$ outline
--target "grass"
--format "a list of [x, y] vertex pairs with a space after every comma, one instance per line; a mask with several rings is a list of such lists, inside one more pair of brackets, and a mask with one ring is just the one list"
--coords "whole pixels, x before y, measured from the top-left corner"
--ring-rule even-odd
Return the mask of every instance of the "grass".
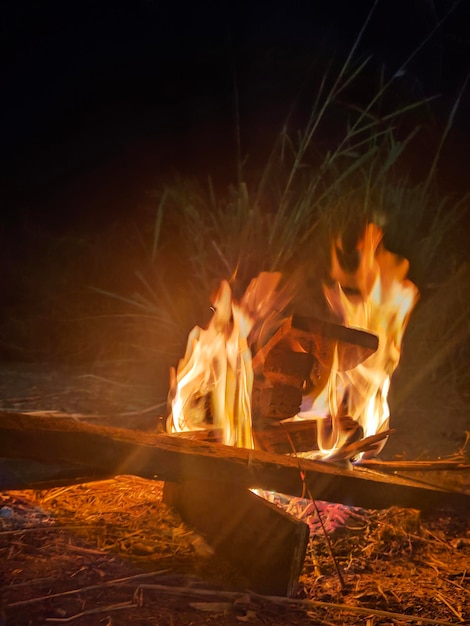
[[[467, 208], [469, 196], [457, 198], [440, 194], [435, 182], [435, 172], [442, 143], [451, 126], [446, 127], [430, 161], [428, 177], [417, 182], [402, 172], [407, 150], [419, 132], [417, 127], [404, 131], [406, 117], [429, 103], [420, 101], [387, 113], [382, 112], [390, 84], [383, 84], [364, 108], [339, 109], [337, 99], [367, 66], [365, 61], [355, 67], [342, 69], [339, 77], [331, 81], [323, 76], [307, 127], [294, 138], [285, 130], [279, 133], [267, 164], [256, 178], [246, 171], [243, 179], [221, 194], [212, 181], [181, 179], [154, 192], [155, 209], [153, 226], [147, 223], [141, 236], [142, 254], [139, 268], [135, 268], [135, 290], [126, 296], [105, 290], [100, 291], [129, 306], [138, 320], [150, 315], [165, 334], [186, 335], [188, 329], [210, 304], [210, 295], [222, 279], [229, 279], [237, 296], [242, 293], [250, 280], [261, 271], [281, 271], [292, 280], [300, 277], [299, 290], [313, 269], [319, 282], [327, 276], [330, 240], [339, 233], [357, 230], [371, 219], [384, 226], [388, 247], [410, 258], [414, 278], [421, 288], [435, 276], [441, 278], [460, 262], [457, 251], [443, 263], [443, 250]], [[330, 114], [343, 129], [342, 136], [333, 147], [325, 144], [321, 126], [330, 124]]]
[[[411, 277], [424, 293], [431, 283], [447, 284], [447, 280], [463, 263], [462, 251], [452, 247], [452, 239], [468, 209], [469, 195], [455, 197], [441, 193], [437, 180], [441, 151], [452, 127], [465, 85], [456, 100], [432, 152], [418, 155], [414, 147], [422, 131], [418, 122], [426, 123], [433, 98], [392, 105], [398, 68], [391, 78], [380, 76], [369, 98], [357, 105], [354, 88], [368, 75], [370, 60], [356, 55], [361, 32], [341, 68], [320, 76], [307, 120], [300, 132], [292, 127], [296, 107], [274, 139], [272, 151], [261, 169], [239, 162], [232, 187], [222, 187], [218, 181], [181, 178], [149, 192], [135, 227], [129, 221], [82, 241], [72, 238], [55, 244], [56, 252], [22, 279], [30, 301], [40, 302], [40, 316], [48, 330], [38, 339], [37, 328], [23, 312], [15, 312], [3, 327], [3, 345], [14, 335], [20, 338], [10, 348], [13, 354], [23, 354], [16, 346], [26, 344], [35, 357], [76, 359], [159, 359], [165, 372], [182, 355], [188, 331], [195, 323], [203, 324], [209, 317], [210, 296], [222, 278], [230, 281], [236, 295], [241, 295], [250, 280], [261, 271], [279, 271], [296, 286], [300, 297], [308, 298], [306, 285], [327, 279], [330, 241], [339, 233], [355, 232], [370, 219], [384, 226], [386, 247], [411, 259]], [[421, 323], [422, 338], [446, 321], [462, 287], [450, 279], [451, 298], [438, 309], [431, 307], [425, 315], [430, 324]], [[428, 163], [423, 177], [410, 174], [410, 162], [417, 156]], [[469, 310], [464, 301], [458, 319], [463, 322]], [[439, 352], [447, 362], [449, 355], [447, 349]], [[451, 346], [446, 333], [440, 338]], [[87, 258], [80, 267], [76, 260]]]
[[[368, 60], [354, 58], [359, 37], [345, 62], [336, 74], [325, 73], [319, 80], [309, 117], [300, 133], [289, 130], [289, 118], [277, 137], [263, 169], [248, 169], [240, 162], [234, 184], [221, 192], [214, 180], [179, 179], [151, 193], [155, 208], [152, 222], [148, 219], [141, 232], [142, 255], [139, 269], [135, 269], [135, 291], [125, 294], [100, 290], [128, 307], [126, 323], [138, 330], [135, 346], [142, 342], [141, 351], [149, 353], [149, 342], [157, 348], [155, 354], [170, 366], [183, 354], [187, 333], [194, 324], [208, 321], [211, 294], [222, 279], [229, 279], [236, 297], [242, 294], [249, 281], [261, 271], [281, 271], [288, 281], [295, 283], [300, 299], [309, 297], [307, 286], [312, 280], [318, 285], [327, 278], [330, 240], [340, 233], [357, 233], [371, 219], [384, 227], [387, 248], [411, 260], [411, 276], [425, 296], [424, 304], [419, 309], [419, 324], [412, 327], [413, 362], [428, 364], [420, 378], [432, 377], [438, 370], [462, 368], [462, 360], [454, 357], [468, 341], [469, 301], [462, 297], [465, 287], [452, 276], [464, 263], [464, 252], [452, 246], [452, 240], [469, 208], [470, 194], [456, 197], [442, 192], [438, 183], [439, 161], [466, 85], [456, 99], [432, 151], [418, 156], [428, 163], [420, 177], [410, 174], [409, 162], [418, 155], [413, 146], [422, 131], [417, 119], [425, 123], [434, 98], [392, 105], [395, 76], [386, 80], [382, 75], [369, 100], [356, 106], [349, 96], [368, 69]], [[447, 302], [437, 296], [440, 306], [427, 299], [427, 291], [438, 283], [446, 294]], [[468, 282], [468, 271], [460, 269], [460, 277]], [[457, 302], [458, 315], [449, 323]]]

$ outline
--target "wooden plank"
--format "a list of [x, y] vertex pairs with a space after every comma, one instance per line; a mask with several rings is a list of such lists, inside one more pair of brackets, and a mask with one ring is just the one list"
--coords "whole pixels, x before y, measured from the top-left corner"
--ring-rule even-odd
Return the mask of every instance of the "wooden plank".
[[35, 489], [39, 490], [84, 483], [109, 477], [108, 473], [104, 472], [100, 475], [97, 471], [87, 472], [83, 467], [75, 466], [62, 462], [55, 463], [38, 461], [30, 459], [10, 458], [0, 458], [0, 491]]
[[385, 461], [376, 459], [369, 459], [361, 462], [362, 466], [377, 470], [381, 470], [389, 472], [397, 472], [408, 471], [406, 472], [439, 471], [447, 470], [456, 471], [470, 471], [470, 460], [461, 459], [461, 460], [444, 459], [432, 460], [418, 460], [414, 461], [396, 460]]
[[470, 509], [470, 496], [362, 468], [341, 468], [325, 463], [305, 460], [254, 450], [243, 449], [160, 434], [153, 434], [107, 427], [100, 427], [62, 418], [44, 417], [0, 411], [0, 458], [22, 458], [55, 463], [62, 462], [82, 467], [86, 475], [109, 476], [128, 473], [146, 477], [180, 482], [190, 477], [200, 481], [209, 477], [246, 488], [260, 488], [298, 496], [304, 495], [306, 486], [313, 498], [370, 508], [385, 508], [393, 505], [427, 509], [451, 508], [468, 513]]
[[291, 596], [295, 593], [303, 564], [309, 536], [309, 529], [307, 525], [287, 514], [279, 508], [248, 490], [235, 485], [207, 479], [189, 479], [179, 483], [165, 483], [164, 502], [177, 510], [185, 522], [192, 526], [207, 539], [216, 554], [230, 563], [243, 578], [243, 586], [255, 592], [270, 595]]
[[313, 366], [314, 358], [312, 354], [305, 352], [301, 352], [297, 346], [293, 346], [290, 340], [283, 339], [272, 348], [266, 356], [263, 368], [263, 376], [271, 382], [269, 383], [296, 387], [300, 389], [305, 381], [309, 376]]

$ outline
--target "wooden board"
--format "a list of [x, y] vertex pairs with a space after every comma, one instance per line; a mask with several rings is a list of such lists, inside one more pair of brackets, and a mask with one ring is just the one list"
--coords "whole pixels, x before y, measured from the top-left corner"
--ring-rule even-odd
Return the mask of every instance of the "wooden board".
[[255, 592], [269, 595], [290, 596], [294, 595], [303, 564], [309, 536], [309, 529], [307, 525], [287, 514], [278, 507], [249, 491], [236, 485], [207, 479], [189, 479], [179, 483], [165, 483], [164, 502], [177, 510], [184, 521], [203, 534], [217, 555], [229, 562], [243, 578], [243, 586]]
[[470, 512], [470, 496], [370, 470], [358, 468], [342, 468], [326, 463], [305, 460], [254, 450], [243, 449], [160, 434], [155, 435], [115, 428], [94, 426], [69, 419], [38, 416], [0, 411], [0, 458], [20, 458], [52, 463], [61, 463], [80, 466], [87, 478], [131, 474], [146, 477], [180, 482], [189, 478], [200, 480], [209, 477], [245, 488], [256, 487], [297, 496], [304, 495], [307, 487], [312, 498], [371, 508], [385, 508], [395, 505], [415, 508], [432, 509], [450, 508], [466, 513]]

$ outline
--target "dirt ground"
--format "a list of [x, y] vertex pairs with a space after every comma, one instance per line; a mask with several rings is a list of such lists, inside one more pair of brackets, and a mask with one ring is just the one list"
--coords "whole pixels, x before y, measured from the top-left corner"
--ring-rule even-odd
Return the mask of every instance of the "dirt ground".
[[[470, 623], [470, 526], [468, 520], [443, 510], [425, 514], [404, 508], [381, 511], [351, 510], [325, 507], [321, 510], [332, 546], [300, 503], [294, 513], [311, 524], [312, 533], [296, 596], [291, 599], [260, 596], [246, 588], [229, 566], [214, 557], [206, 543], [162, 503], [162, 483], [126, 476], [90, 484], [61, 487], [40, 491], [7, 491], [0, 494], [0, 579], [1, 599], [0, 626], [13, 626], [72, 623], [78, 626], [148, 624], [165, 626], [240, 623], [288, 625], [319, 624], [363, 624], [368, 625]], [[103, 363], [91, 368], [9, 365], [0, 369], [0, 408], [21, 411], [55, 411], [96, 423], [151, 430], [158, 428], [165, 413], [164, 384], [156, 384], [150, 369]], [[464, 406], [451, 396], [446, 412], [435, 403], [397, 404], [391, 423], [397, 430], [384, 449], [383, 458], [455, 458], [465, 452], [465, 430], [470, 428]], [[460, 489], [469, 489], [468, 471], [460, 476]]]

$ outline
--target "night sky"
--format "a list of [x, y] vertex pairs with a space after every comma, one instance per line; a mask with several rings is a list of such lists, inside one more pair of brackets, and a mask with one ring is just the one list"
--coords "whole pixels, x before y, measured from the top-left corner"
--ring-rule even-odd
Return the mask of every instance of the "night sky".
[[[242, 144], [241, 152], [254, 160], [266, 154], [305, 82], [315, 83], [329, 64], [337, 66], [344, 60], [373, 3], [368, 1], [280, 1], [243, 3], [227, 0], [209, 3], [172, 3], [155, 0], [38, 2], [19, 0], [1, 3], [2, 143], [1, 177], [4, 224], [17, 224], [26, 219], [56, 229], [82, 224], [99, 215], [103, 221], [129, 211], [146, 190], [178, 172], [206, 177], [209, 173], [229, 180], [235, 178], [237, 154], [235, 135], [235, 102], [238, 97]], [[462, 0], [409, 65], [400, 80], [405, 95], [412, 99], [439, 93], [435, 113], [444, 120], [470, 68], [470, 2]], [[378, 3], [358, 51], [358, 57], [371, 55], [370, 76], [382, 68], [391, 76], [454, 4], [448, 0], [383, 0]], [[463, 155], [468, 153], [466, 120], [470, 117], [470, 97], [468, 88], [457, 116], [454, 141], [459, 144], [458, 172], [463, 171]], [[461, 187], [464, 175], [456, 174], [455, 184]], [[300, 115], [291, 124], [303, 123]]]

